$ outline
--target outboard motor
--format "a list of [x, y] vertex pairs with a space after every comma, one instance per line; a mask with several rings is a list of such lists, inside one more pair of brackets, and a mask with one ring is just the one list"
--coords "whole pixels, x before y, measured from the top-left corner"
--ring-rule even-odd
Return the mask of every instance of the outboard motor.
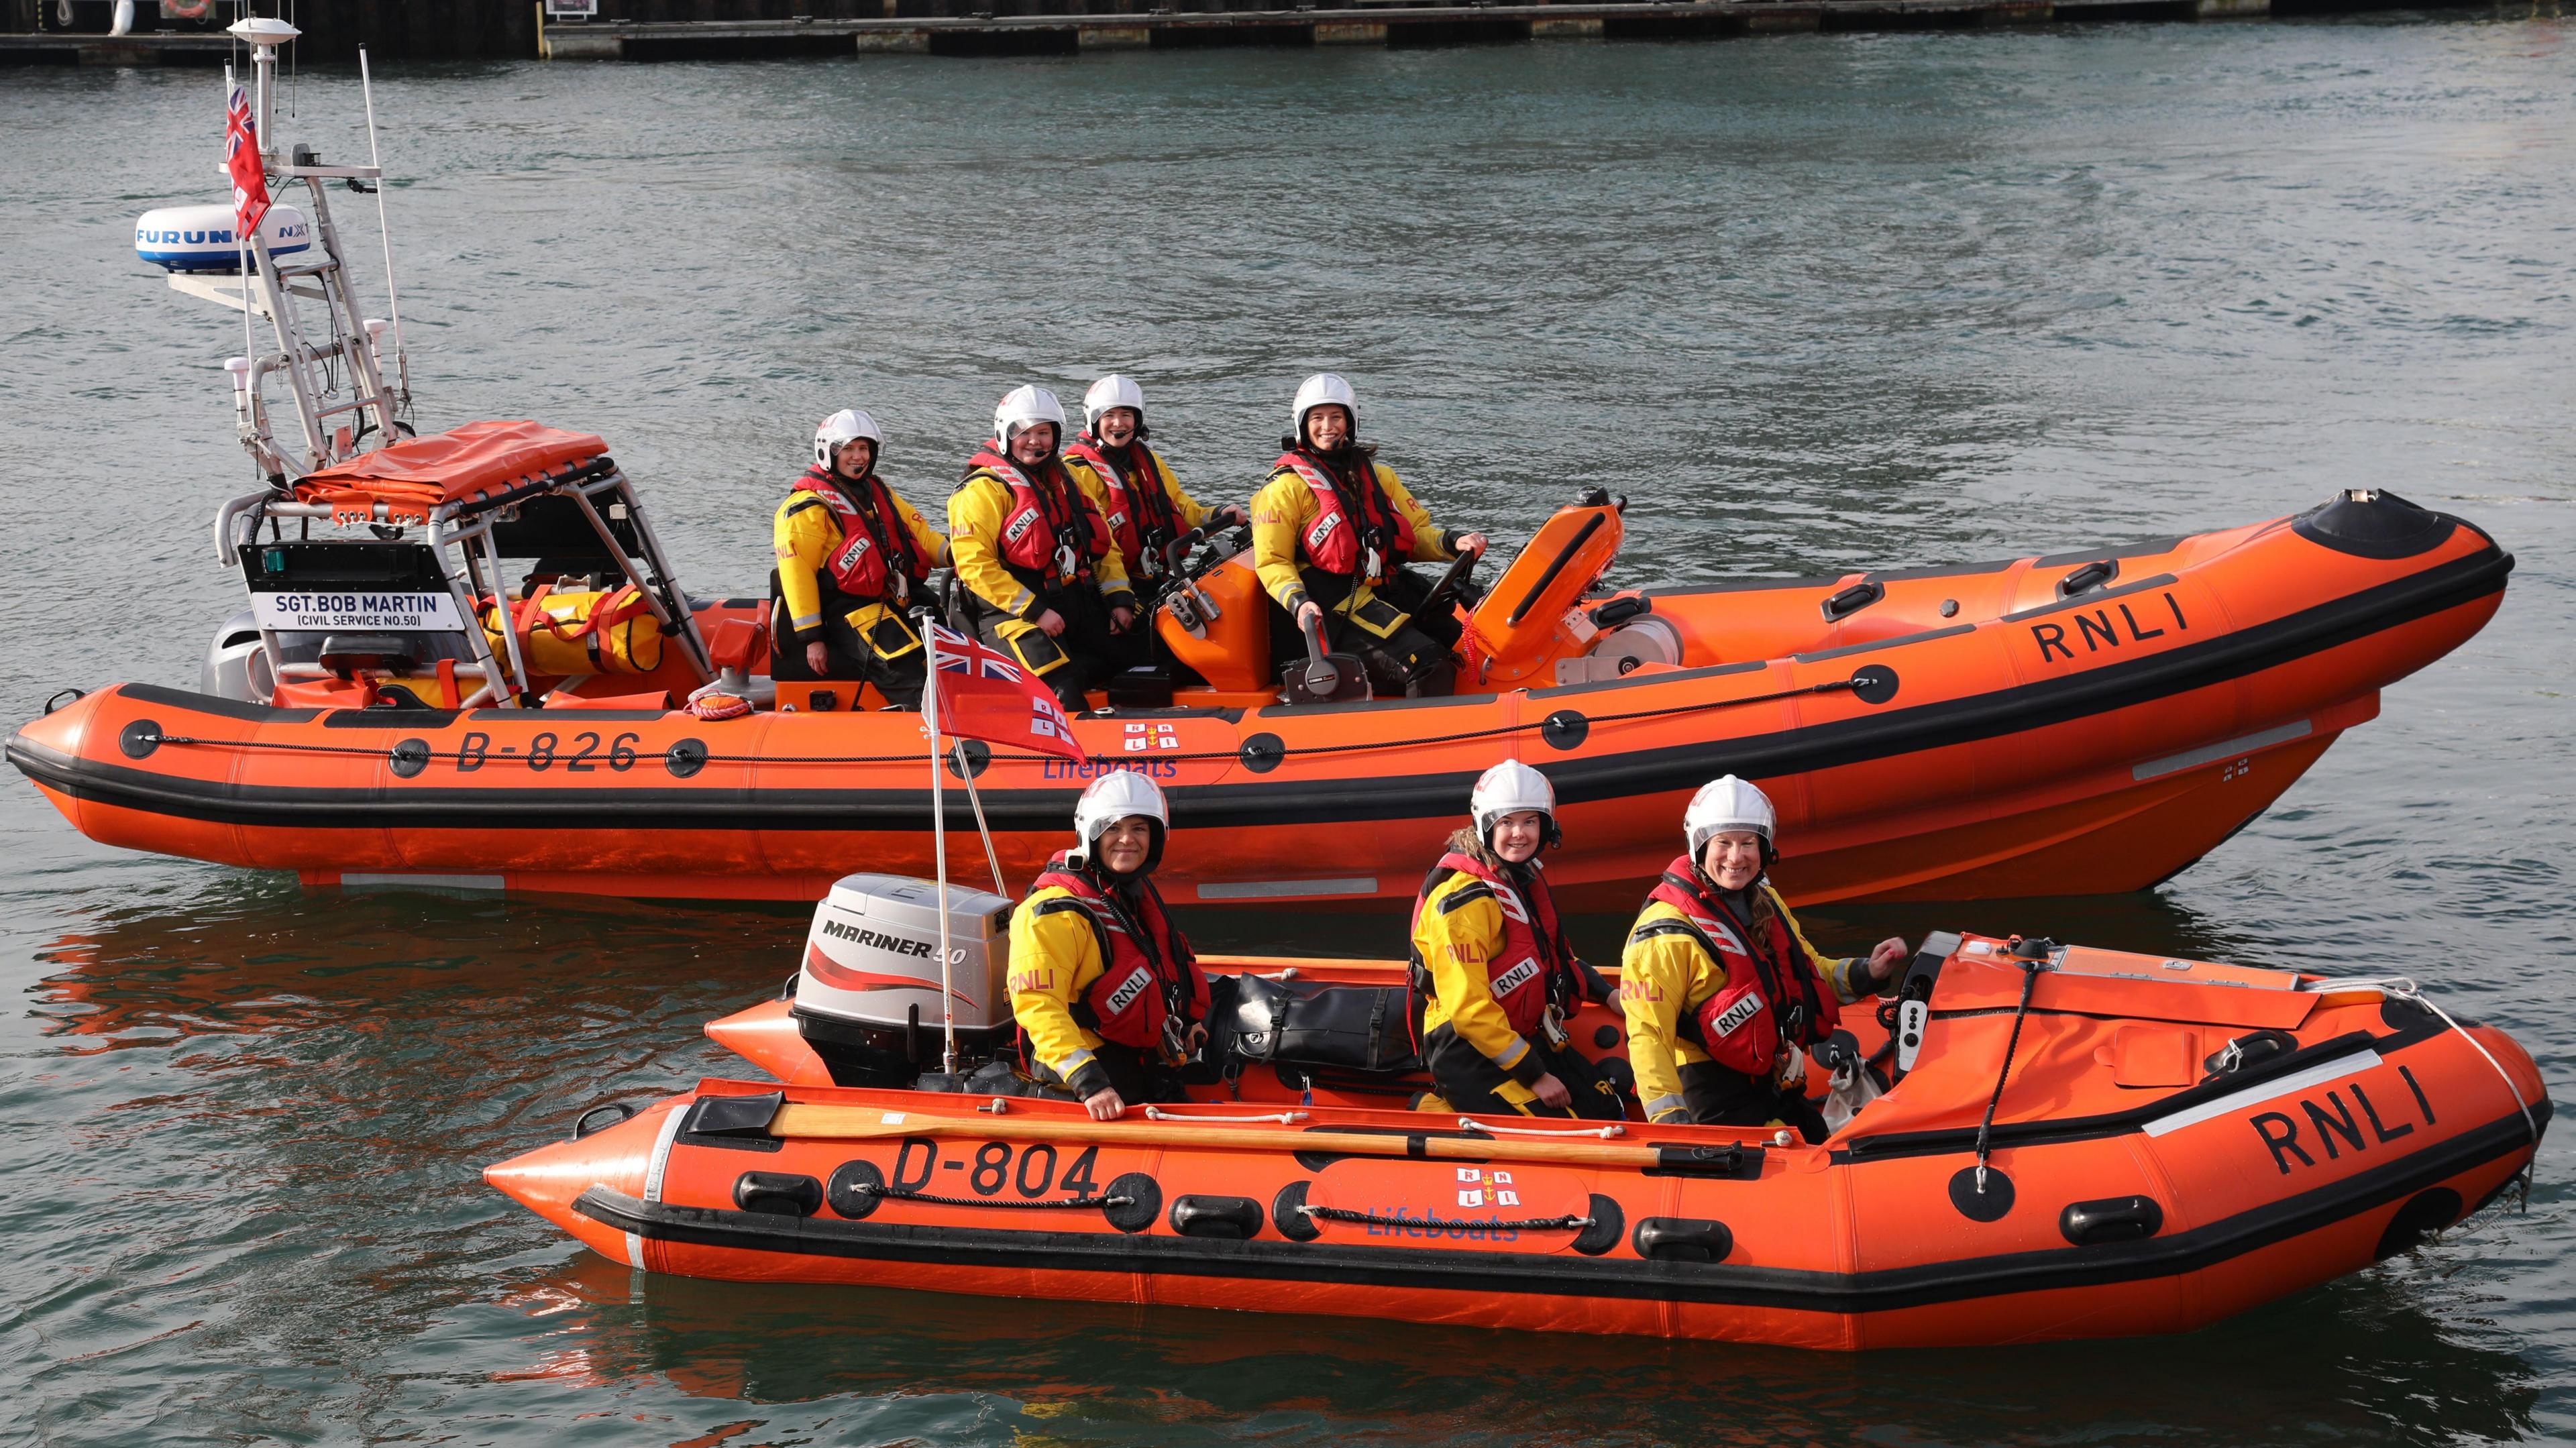
[[[910, 1088], [923, 1072], [939, 1070], [943, 1056], [939, 892], [933, 881], [878, 874], [855, 874], [840, 879], [816, 908], [795, 985], [792, 1015], [805, 1039], [841, 1085]], [[1015, 1025], [1007, 989], [1007, 935], [1013, 900], [953, 883], [948, 888], [950, 987], [960, 1055], [965, 1062], [988, 1060], [1006, 1049]]]

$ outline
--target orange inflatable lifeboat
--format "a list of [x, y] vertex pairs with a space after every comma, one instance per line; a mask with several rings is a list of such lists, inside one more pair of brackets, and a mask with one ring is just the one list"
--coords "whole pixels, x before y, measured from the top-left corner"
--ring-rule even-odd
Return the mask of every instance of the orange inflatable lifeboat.
[[[1218, 905], [1405, 898], [1461, 812], [1473, 777], [1503, 756], [1528, 760], [1553, 780], [1569, 846], [1551, 864], [1570, 908], [1626, 909], [1669, 856], [1671, 825], [1692, 788], [1725, 771], [1757, 779], [1779, 807], [1792, 892], [1803, 902], [2103, 893], [2146, 887], [2186, 867], [2267, 806], [2342, 733], [2376, 714], [2379, 690], [2459, 646], [2498, 608], [2513, 560], [2476, 526], [2381, 494], [2345, 493], [2304, 514], [2202, 535], [1979, 564], [1645, 592], [1601, 586], [1624, 537], [1619, 505], [1594, 493], [1552, 516], [1468, 614], [1454, 698], [1287, 703], [1270, 665], [1267, 611], [1242, 535], [1188, 539], [1154, 615], [1170, 669], [1074, 723], [1087, 762], [969, 746], [1004, 873], [1025, 879], [1057, 845], [1075, 796], [1102, 769], [1142, 768], [1165, 785], [1179, 835], [1163, 885], [1176, 902]], [[314, 885], [400, 882], [640, 895], [814, 899], [850, 867], [933, 874], [928, 775], [918, 723], [854, 684], [772, 683], [763, 598], [697, 599], [680, 589], [633, 484], [594, 436], [521, 423], [480, 423], [387, 447], [225, 507], [216, 531], [253, 604], [218, 634], [199, 690], [127, 683], [74, 699], [14, 733], [7, 754], [81, 832], [106, 843], [300, 875]], [[715, 721], [673, 707], [720, 673], [755, 709]], [[967, 801], [949, 793], [956, 869], [980, 869]]]
[[[2038, 943], [1936, 935], [1902, 980], [1895, 1043], [1865, 1018], [1858, 1047], [1893, 1084], [1816, 1147], [1764, 1131], [1569, 1122], [1503, 1123], [1407, 1111], [1327, 1081], [1283, 1103], [1264, 1083], [1297, 1079], [1229, 1005], [1196, 1100], [1100, 1124], [1069, 1102], [820, 1084], [777, 1007], [734, 1022], [727, 1039], [770, 1042], [789, 1084], [715, 1080], [638, 1112], [592, 1111], [574, 1137], [488, 1168], [485, 1179], [608, 1257], [644, 1270], [723, 1279], [848, 1284], [988, 1295], [1383, 1317], [1498, 1327], [1735, 1340], [1850, 1350], [2183, 1331], [2369, 1265], [2489, 1204], [2528, 1168], [2551, 1109], [2531, 1059], [2499, 1030], [2451, 1022], [2401, 982], [2345, 981]], [[1323, 979], [1366, 991], [1394, 967], [1321, 966]], [[1277, 976], [1284, 963], [1229, 961], [1216, 971], [1228, 983]], [[1575, 1025], [1577, 1047], [1607, 1054], [1588, 1019]], [[1268, 1050], [1263, 1069], [1231, 1070], [1232, 1057]]]

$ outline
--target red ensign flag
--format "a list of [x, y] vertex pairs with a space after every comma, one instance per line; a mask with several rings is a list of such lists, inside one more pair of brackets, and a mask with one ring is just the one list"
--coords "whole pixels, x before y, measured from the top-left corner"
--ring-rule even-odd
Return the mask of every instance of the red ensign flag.
[[1087, 757], [1075, 739], [1069, 720], [1051, 691], [1019, 665], [987, 647], [938, 624], [929, 623], [925, 637], [936, 657], [932, 677], [939, 728], [950, 735], [1019, 746], [1080, 762]]
[[226, 167], [233, 182], [233, 199], [239, 236], [245, 244], [254, 236], [271, 203], [265, 183], [264, 169], [252, 128], [248, 89], [236, 84], [229, 97], [226, 131]]

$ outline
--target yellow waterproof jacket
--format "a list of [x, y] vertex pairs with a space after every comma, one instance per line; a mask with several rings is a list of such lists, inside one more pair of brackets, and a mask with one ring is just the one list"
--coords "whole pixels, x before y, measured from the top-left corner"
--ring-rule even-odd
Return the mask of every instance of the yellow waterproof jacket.
[[[1004, 638], [1016, 638], [1036, 628], [1036, 617], [1044, 612], [1043, 602], [1004, 563], [998, 551], [999, 530], [1011, 509], [1009, 488], [998, 479], [980, 472], [968, 477], [950, 497], [948, 511], [953, 565], [959, 582], [990, 608], [1009, 616], [997, 626]], [[1134, 594], [1118, 551], [1113, 545], [1105, 555], [1092, 561], [1095, 584], [1111, 607], [1135, 607]], [[1086, 469], [1071, 470], [1076, 486], [1105, 519], [1106, 500], [1099, 480]]]
[[[773, 523], [774, 552], [787, 619], [773, 621], [773, 627], [802, 645], [819, 639], [823, 619], [824, 596], [829, 587], [828, 562], [844, 541], [844, 534], [832, 509], [809, 487], [798, 487], [777, 507]], [[925, 571], [949, 563], [949, 539], [931, 527], [917, 510], [889, 488], [886, 496], [892, 500], [900, 527], [922, 560]], [[846, 614], [844, 619], [863, 639], [891, 609], [884, 603], [869, 603]]]
[[[1273, 600], [1293, 615], [1308, 596], [1300, 565], [1303, 534], [1319, 513], [1319, 504], [1308, 484], [1291, 468], [1277, 468], [1254, 497], [1251, 507], [1254, 563], [1262, 585]], [[1389, 467], [1372, 462], [1377, 481], [1390, 503], [1410, 521], [1415, 539], [1409, 559], [1390, 560], [1390, 565], [1406, 561], [1449, 562], [1455, 557], [1447, 538]], [[1355, 577], [1350, 593], [1327, 610], [1347, 618], [1374, 597], [1374, 587]]]
[[[1168, 464], [1157, 450], [1148, 445], [1144, 448], [1151, 459], [1156, 479], [1173, 509], [1182, 532], [1196, 528], [1206, 521], [1211, 511], [1196, 501], [1182, 488]], [[1103, 517], [1111, 520], [1114, 541], [1120, 526], [1113, 515], [1114, 501], [1107, 484], [1086, 460], [1068, 453], [1064, 459], [1068, 469], [1100, 507]], [[1140, 559], [1126, 555], [1123, 546], [1117, 546], [1123, 574], [1131, 583], [1146, 574]]]
[[1492, 1062], [1494, 1066], [1524, 1086], [1535, 1083], [1545, 1069], [1531, 1042], [1514, 1030], [1490, 990], [1490, 962], [1506, 945], [1502, 910], [1486, 883], [1460, 870], [1439, 884], [1424, 898], [1413, 922], [1412, 947], [1432, 978], [1432, 997], [1425, 1005], [1421, 1028], [1425, 1038], [1443, 1024]]
[[1039, 910], [1048, 900], [1078, 898], [1060, 885], [1033, 890], [1015, 909], [1009, 929], [1009, 986], [1014, 1014], [1028, 1041], [1031, 1057], [1085, 1097], [1109, 1086], [1105, 1070], [1094, 1063], [1102, 1038], [1077, 1023], [1073, 1006], [1108, 967], [1089, 916], [1079, 909]]
[[[1709, 1054], [1679, 1036], [1679, 1022], [1728, 984], [1722, 965], [1686, 933], [1636, 934], [1651, 923], [1687, 920], [1677, 907], [1651, 899], [1636, 921], [1622, 957], [1621, 999], [1638, 1096], [1650, 1121], [1675, 1123], [1689, 1120], [1679, 1071], [1682, 1066], [1710, 1061]], [[1864, 957], [1825, 958], [1813, 947], [1775, 888], [1767, 880], [1760, 886], [1787, 926], [1798, 954], [1843, 1004], [1850, 1004], [1875, 991]]]

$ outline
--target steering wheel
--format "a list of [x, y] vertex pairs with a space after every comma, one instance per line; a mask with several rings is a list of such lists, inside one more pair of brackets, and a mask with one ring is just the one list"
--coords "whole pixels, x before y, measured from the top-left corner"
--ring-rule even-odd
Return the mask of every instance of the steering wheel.
[[1418, 613], [1428, 613], [1442, 603], [1455, 591], [1457, 586], [1472, 570], [1481, 557], [1481, 553], [1461, 553], [1447, 568], [1414, 611]]

